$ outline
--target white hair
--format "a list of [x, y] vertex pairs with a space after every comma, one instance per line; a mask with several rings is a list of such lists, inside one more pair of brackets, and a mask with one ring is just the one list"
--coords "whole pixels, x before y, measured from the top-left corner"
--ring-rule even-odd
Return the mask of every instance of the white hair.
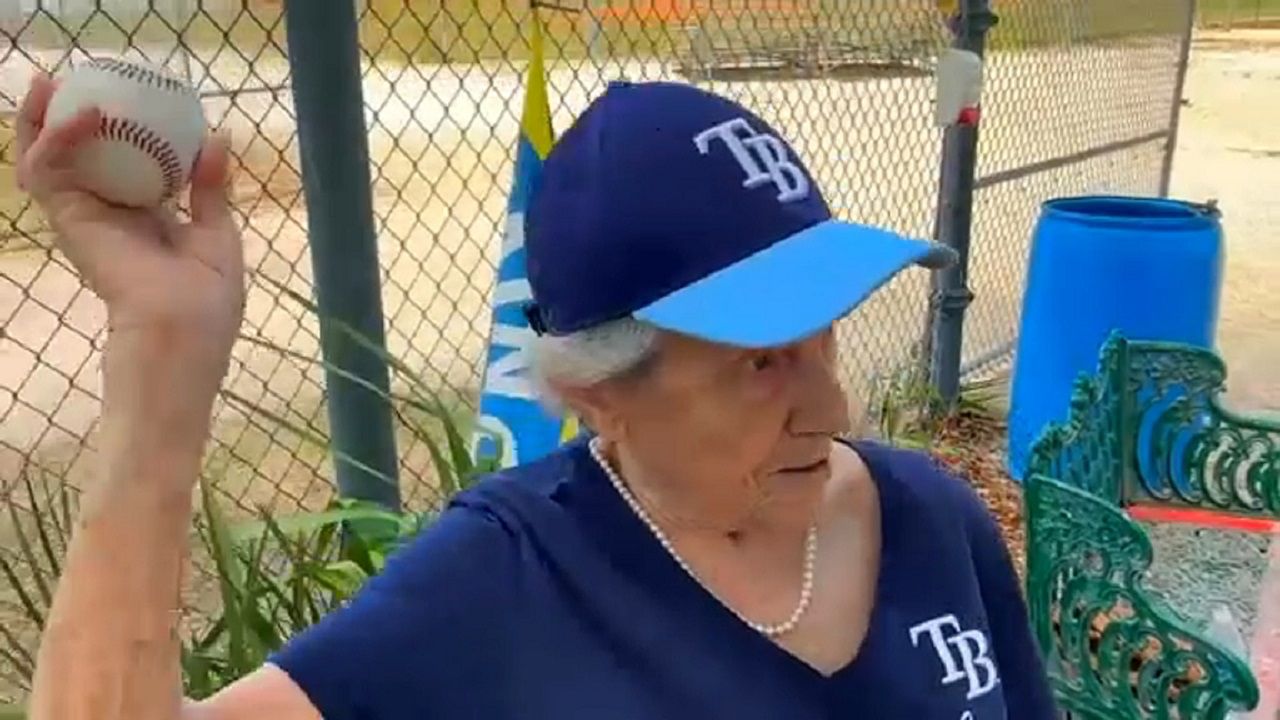
[[586, 387], [633, 372], [654, 354], [660, 332], [655, 326], [632, 318], [622, 318], [563, 336], [534, 336], [529, 347], [531, 376], [541, 402], [556, 413], [562, 409], [562, 399], [554, 389], [555, 385], [574, 387]]

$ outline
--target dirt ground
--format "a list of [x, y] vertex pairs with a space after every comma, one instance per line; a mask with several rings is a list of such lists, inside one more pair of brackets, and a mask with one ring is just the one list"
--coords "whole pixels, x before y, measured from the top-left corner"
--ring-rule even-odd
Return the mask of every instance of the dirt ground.
[[1280, 89], [1280, 28], [1256, 30], [1241, 29], [1199, 33], [1183, 94], [1188, 103], [1182, 110], [1171, 195], [1200, 202], [1215, 197], [1222, 208], [1226, 253], [1218, 343], [1228, 365], [1228, 398], [1234, 406], [1255, 410], [1280, 411], [1280, 253]]
[[[1183, 110], [1171, 194], [1198, 202], [1216, 197], [1222, 209], [1226, 254], [1218, 343], [1227, 364], [1228, 403], [1236, 408], [1276, 416], [1280, 411], [1280, 285], [1274, 280], [1280, 273], [1280, 107], [1280, 32], [1279, 28], [1202, 33], [1198, 36], [1184, 94], [1188, 104]], [[1248, 717], [1269, 720], [1280, 712], [1280, 564], [1280, 534], [1273, 538], [1266, 554], [1266, 538], [1240, 538], [1226, 532], [1152, 528], [1158, 563], [1152, 578], [1153, 586], [1162, 586], [1158, 575], [1168, 576], [1166, 597], [1191, 618], [1207, 618], [1216, 604], [1229, 606], [1243, 629], [1263, 694], [1260, 706]]]

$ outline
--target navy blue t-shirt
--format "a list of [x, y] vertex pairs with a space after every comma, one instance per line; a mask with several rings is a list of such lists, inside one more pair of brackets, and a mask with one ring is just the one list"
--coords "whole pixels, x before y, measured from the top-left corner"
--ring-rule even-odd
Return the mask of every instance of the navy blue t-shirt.
[[826, 720], [1051, 720], [1052, 703], [1014, 571], [993, 520], [972, 490], [924, 455], [868, 442], [852, 443], [876, 479], [882, 511], [882, 561], [870, 630], [855, 661], [826, 677], [752, 630], [680, 568], [621, 499], [579, 440], [540, 461], [492, 476], [457, 496], [436, 522], [395, 556], [350, 604], [301, 634], [271, 660], [296, 681], [327, 720], [597, 720]]

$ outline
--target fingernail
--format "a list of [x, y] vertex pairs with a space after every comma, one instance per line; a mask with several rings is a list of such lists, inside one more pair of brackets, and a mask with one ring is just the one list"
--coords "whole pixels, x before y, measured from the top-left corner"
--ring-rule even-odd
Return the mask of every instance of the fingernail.
[[101, 122], [102, 116], [102, 110], [96, 105], [87, 105], [80, 110], [77, 114], [77, 120], [87, 125], [96, 125]]

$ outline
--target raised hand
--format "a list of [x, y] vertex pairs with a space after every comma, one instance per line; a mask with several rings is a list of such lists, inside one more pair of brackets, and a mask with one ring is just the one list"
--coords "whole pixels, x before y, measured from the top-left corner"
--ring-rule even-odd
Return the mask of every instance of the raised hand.
[[206, 415], [223, 377], [242, 317], [245, 288], [242, 241], [226, 197], [229, 156], [225, 141], [210, 137], [203, 146], [192, 175], [189, 202], [191, 218], [185, 222], [167, 208], [133, 209], [109, 204], [78, 187], [71, 164], [77, 146], [95, 135], [100, 120], [97, 109], [87, 109], [60, 126], [46, 127], [44, 116], [56, 82], [42, 74], [36, 75], [18, 113], [18, 184], [31, 195], [49, 219], [57, 248], [65, 254], [88, 287], [103, 300], [107, 308], [109, 331], [105, 358], [108, 400], [114, 391], [119, 397], [178, 393], [170, 410], [189, 410]]

